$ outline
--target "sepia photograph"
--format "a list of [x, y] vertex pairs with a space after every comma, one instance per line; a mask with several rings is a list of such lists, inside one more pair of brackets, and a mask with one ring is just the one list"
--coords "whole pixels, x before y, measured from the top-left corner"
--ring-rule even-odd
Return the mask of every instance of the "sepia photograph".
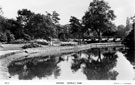
[[[86, 85], [82, 82], [93, 82], [93, 80], [100, 81], [126, 81], [135, 81], [135, 45], [134, 47], [135, 39], [135, 0], [0, 0], [0, 81], [8, 81], [2, 85], [10, 85], [10, 81], [16, 81], [23, 80], [27, 84], [27, 80], [33, 80], [29, 84], [36, 80], [43, 80], [46, 82], [52, 83], [54, 80], [54, 84], [59, 85]], [[126, 85], [124, 84], [116, 84], [119, 85]], [[68, 82], [63, 82], [67, 80]], [[71, 83], [70, 81], [75, 81]], [[114, 83], [111, 85], [116, 85]], [[132, 84], [135, 85], [135, 82]]]

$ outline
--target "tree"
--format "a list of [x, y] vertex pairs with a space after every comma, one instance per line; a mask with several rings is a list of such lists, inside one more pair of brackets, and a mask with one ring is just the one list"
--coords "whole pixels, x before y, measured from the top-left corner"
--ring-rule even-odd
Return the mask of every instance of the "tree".
[[71, 26], [68, 24], [64, 24], [66, 25], [57, 25], [60, 27], [57, 27], [59, 33], [58, 34], [58, 38], [62, 41], [67, 41], [70, 37], [71, 39], [71, 33], [70, 32]]
[[124, 25], [120, 25], [117, 27], [116, 36], [117, 37], [123, 38], [127, 36], [126, 30]]
[[118, 28], [114, 25], [116, 24], [110, 23], [109, 29], [106, 29], [102, 34], [102, 36], [107, 37], [116, 37], [117, 29]]
[[48, 39], [48, 38], [53, 36], [54, 30], [53, 32], [54, 25], [51, 19], [48, 15], [34, 14], [30, 19], [26, 26], [26, 28], [27, 32], [25, 32], [31, 36], [31, 37], [36, 38], [43, 38]]
[[60, 25], [59, 22], [60, 18], [59, 17], [60, 15], [55, 11], [52, 12], [52, 14], [47, 12], [46, 10], [47, 15], [45, 16], [48, 16], [48, 19], [49, 17], [54, 25], [53, 26], [54, 30], [53, 28], [54, 33], [54, 37], [57, 38], [59, 37], [59, 29]]
[[58, 34], [59, 34], [58, 30], [57, 26], [58, 27], [57, 25], [59, 24], [59, 19], [60, 21], [59, 14], [55, 11], [53, 11], [52, 16], [52, 20], [55, 25], [54, 24], [54, 29], [55, 33], [54, 31], [56, 37], [58, 38]]
[[53, 23], [57, 24], [58, 22], [59, 24], [60, 17], [59, 19], [59, 14], [55, 11], [53, 11], [52, 16]]
[[131, 19], [133, 20], [133, 24], [132, 25], [133, 29], [132, 30], [126, 38], [124, 39], [123, 44], [125, 44], [125, 47], [126, 45], [129, 49], [134, 50], [135, 48], [135, 44], [134, 46], [135, 42], [135, 30], [134, 32], [135, 28], [135, 17], [134, 15]]
[[9, 43], [13, 41], [15, 39], [13, 34], [11, 34], [11, 32], [7, 30], [6, 32], [7, 40], [8, 44]]
[[18, 10], [17, 14], [18, 13], [17, 21], [21, 26], [21, 28], [19, 28], [19, 31], [22, 35], [24, 38], [24, 35], [28, 33], [28, 29], [27, 31], [26, 27], [29, 22], [31, 18], [35, 13], [30, 11], [31, 10], [25, 9], [21, 9], [23, 10]]
[[115, 37], [125, 38], [131, 31], [133, 29], [131, 21], [131, 19], [127, 17], [126, 24], [126, 26], [122, 25], [118, 25], [116, 30], [116, 34]]
[[39, 14], [37, 14], [33, 12], [30, 12], [32, 11], [25, 9], [21, 9], [23, 10], [19, 10], [18, 13], [17, 21], [20, 23], [22, 28], [19, 30], [22, 32], [24, 36], [27, 35], [27, 39], [29, 35], [32, 39], [37, 38], [42, 38], [49, 39], [47, 38], [56, 36], [56, 25], [57, 25], [59, 20], [61, 19], [58, 17], [60, 15], [55, 11], [54, 10], [52, 14], [51, 14], [47, 12], [46, 11], [46, 15], [42, 14], [37, 13]]
[[80, 20], [73, 16], [71, 16], [70, 21], [69, 20], [71, 28], [70, 30], [71, 34], [75, 37], [73, 38], [81, 38], [82, 36], [82, 29], [83, 27], [80, 21]]
[[134, 49], [135, 47], [134, 45], [135, 41], [135, 37], [134, 36], [135, 32], [133, 28], [132, 30], [129, 34], [125, 39], [124, 42], [125, 46], [129, 47], [130, 49]]
[[47, 13], [46, 17], [47, 16], [51, 19], [54, 24], [58, 24], [60, 19], [59, 16], [60, 16], [59, 13], [58, 13], [55, 11], [52, 12], [52, 14], [46, 11], [46, 15]]
[[127, 36], [132, 29], [132, 26], [131, 19], [127, 17], [125, 29]]
[[34, 13], [27, 9], [21, 9], [23, 10], [18, 10], [17, 14], [18, 13], [17, 21], [23, 25], [24, 26], [28, 23], [30, 19], [34, 14]]
[[93, 2], [91, 2], [89, 6], [88, 11], [87, 10], [84, 16], [83, 15], [82, 21], [84, 25], [84, 30], [87, 31], [90, 29], [94, 32], [94, 30], [97, 34], [100, 41], [100, 37], [101, 37], [103, 32], [110, 28], [110, 25], [115, 18], [116, 16], [114, 14], [113, 10], [110, 9], [110, 7], [107, 2], [106, 2], [102, 0], [93, 0]]
[[23, 38], [23, 34], [21, 30], [22, 29], [22, 25], [20, 23], [13, 19], [7, 19], [7, 29], [13, 34], [14, 34], [15, 39]]
[[6, 33], [0, 32], [0, 42], [6, 42], [7, 40], [7, 38]]
[[7, 19], [1, 15], [0, 16], [0, 30], [1, 32], [5, 32], [7, 27]]

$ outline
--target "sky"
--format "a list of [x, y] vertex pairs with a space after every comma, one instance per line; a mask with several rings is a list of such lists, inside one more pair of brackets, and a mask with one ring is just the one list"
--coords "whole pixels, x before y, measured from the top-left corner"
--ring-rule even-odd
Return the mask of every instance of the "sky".
[[[59, 16], [61, 20], [60, 19], [60, 24], [68, 24], [69, 22], [70, 17], [73, 16], [78, 17], [76, 18], [81, 19], [84, 14], [88, 9], [89, 4], [94, 0], [0, 0], [0, 8], [1, 6], [4, 14], [2, 15], [8, 18], [16, 18], [17, 16], [17, 12], [19, 9], [23, 9], [25, 8], [31, 10], [32, 12], [45, 14], [45, 11], [52, 13], [52, 11], [55, 11], [59, 13], [61, 15]], [[126, 21], [127, 17], [131, 17], [131, 16], [135, 15], [135, 0], [103, 0], [107, 2], [108, 2], [112, 10], [114, 10], [114, 14], [117, 16], [114, 22], [117, 25], [122, 25], [120, 24], [126, 25]]]

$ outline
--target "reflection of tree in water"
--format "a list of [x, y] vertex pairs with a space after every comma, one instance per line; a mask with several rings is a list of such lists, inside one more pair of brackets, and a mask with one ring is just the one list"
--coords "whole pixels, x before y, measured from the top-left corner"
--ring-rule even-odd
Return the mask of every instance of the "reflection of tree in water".
[[[89, 57], [84, 59], [85, 58], [80, 58], [79, 60], [78, 54], [74, 55], [73, 56], [75, 57], [74, 62], [72, 66], [72, 70], [75, 71], [76, 71], [81, 68], [81, 65], [84, 64], [87, 66], [83, 68], [85, 69], [83, 70], [84, 74], [86, 74], [88, 80], [101, 80], [108, 79], [115, 80], [117, 75], [119, 74], [115, 71], [111, 71], [112, 68], [115, 67], [116, 63], [117, 56], [113, 55], [116, 53], [110, 53], [112, 52], [106, 53], [102, 53], [104, 57], [101, 61], [97, 61], [93, 60], [91, 62], [90, 58], [91, 60], [90, 56], [94, 54], [96, 56], [101, 54], [101, 51], [102, 50], [98, 49], [93, 50], [93, 48], [91, 52], [91, 50], [85, 51]], [[98, 52], [99, 50], [100, 52]]]
[[135, 50], [131, 49], [126, 49], [125, 53], [124, 51], [125, 56], [131, 63], [135, 65]]
[[[50, 56], [50, 58], [45, 61], [41, 62], [34, 63], [39, 59], [35, 59], [31, 62], [28, 62], [24, 65], [25, 64], [21, 65], [17, 65], [12, 63], [8, 68], [9, 68], [9, 72], [11, 76], [18, 75], [19, 75], [19, 79], [29, 79], [27, 80], [32, 79], [35, 77], [38, 77], [39, 78], [51, 76], [53, 73], [55, 77], [59, 76], [59, 70], [57, 66], [55, 57], [57, 56]], [[24, 59], [23, 61], [25, 61]]]

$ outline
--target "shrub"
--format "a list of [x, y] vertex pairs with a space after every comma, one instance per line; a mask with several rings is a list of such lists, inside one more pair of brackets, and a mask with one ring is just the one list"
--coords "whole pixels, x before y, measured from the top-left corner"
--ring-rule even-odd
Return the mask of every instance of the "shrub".
[[11, 42], [15, 40], [15, 38], [13, 34], [10, 34], [9, 38], [10, 40], [9, 41]]
[[0, 42], [7, 42], [7, 35], [4, 33], [0, 33]]
[[29, 41], [30, 39], [31, 41], [31, 38], [28, 34], [24, 34], [24, 39]]
[[48, 45], [48, 43], [46, 42], [36, 42], [39, 44], [44, 45]]
[[6, 32], [7, 40], [8, 43], [13, 42], [11, 41], [15, 40], [15, 38], [13, 34], [11, 32], [7, 30]]
[[42, 46], [36, 43], [30, 43], [32, 44], [25, 45], [21, 48], [25, 49], [30, 48], [35, 48], [40, 47]]
[[35, 42], [42, 45], [48, 45], [49, 44], [47, 40], [43, 39], [36, 39]]
[[11, 42], [13, 44], [21, 44], [26, 43], [26, 40], [22, 39], [18, 39]]

